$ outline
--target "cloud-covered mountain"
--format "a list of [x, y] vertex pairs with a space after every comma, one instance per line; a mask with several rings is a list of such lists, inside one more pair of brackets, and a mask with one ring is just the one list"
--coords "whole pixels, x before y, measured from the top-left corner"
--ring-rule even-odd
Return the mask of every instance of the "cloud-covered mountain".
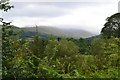
[[[51, 34], [55, 36], [62, 37], [67, 37], [80, 38], [80, 37], [85, 38], [94, 36], [96, 35], [84, 30], [74, 29], [62, 29], [48, 26], [38, 26], [38, 28], [37, 29], [39, 33], [44, 34], [51, 35]], [[34, 27], [23, 27], [25, 28], [20, 28], [22, 29], [26, 32], [35, 32], [36, 30], [36, 28]]]

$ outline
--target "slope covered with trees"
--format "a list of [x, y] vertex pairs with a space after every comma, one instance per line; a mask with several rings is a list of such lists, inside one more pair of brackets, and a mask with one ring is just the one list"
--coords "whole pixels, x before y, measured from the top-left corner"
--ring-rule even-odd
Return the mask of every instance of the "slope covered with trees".
[[[40, 34], [47, 35], [45, 36], [50, 35], [52, 35], [60, 37], [72, 37], [77, 39], [81, 38], [79, 37], [85, 38], [93, 36], [95, 36], [95, 34], [93, 34], [87, 31], [78, 29], [79, 30], [75, 29], [62, 29], [48, 26], [38, 26], [37, 30], [38, 30], [40, 36], [42, 36]], [[24, 30], [26, 33], [27, 35], [27, 31], [29, 34], [29, 32], [34, 33], [36, 31], [35, 27], [26, 27], [22, 28], [18, 28], [21, 30]], [[22, 36], [24, 36], [23, 34]], [[74, 27], [74, 26], [73, 25], [73, 27]]]
[[[115, 32], [114, 34], [115, 36], [104, 33], [107, 32], [105, 31], [106, 26], [102, 29], [101, 36], [92, 40], [87, 40], [80, 38], [81, 39], [67, 38], [51, 38], [48, 40], [41, 38], [38, 36], [38, 32], [36, 30], [36, 34], [31, 40], [27, 39], [20, 39], [18, 35], [20, 34], [13, 30], [16, 28], [12, 26], [11, 27], [10, 23], [6, 23], [1, 17], [1, 22], [3, 23], [2, 28], [2, 75], [3, 79], [8, 79], [12, 78], [15, 79], [36, 78], [44, 78], [42, 79], [57, 78], [83, 78], [87, 79], [88, 78], [112, 78], [116, 80], [119, 80], [119, 70], [120, 70], [119, 66], [120, 60], [119, 51], [120, 41], [119, 34]], [[1, 4], [0, 5], [5, 5], [1, 8], [0, 9], [6, 10], [7, 6], [6, 6], [6, 2], [5, 2]], [[112, 33], [111, 27], [108, 31], [108, 33]], [[120, 17], [119, 16], [117, 17], [115, 16], [115, 19]], [[114, 18], [112, 15], [110, 18]], [[120, 14], [120, 13], [118, 13], [114, 15]], [[119, 30], [119, 26], [118, 26], [118, 32]]]

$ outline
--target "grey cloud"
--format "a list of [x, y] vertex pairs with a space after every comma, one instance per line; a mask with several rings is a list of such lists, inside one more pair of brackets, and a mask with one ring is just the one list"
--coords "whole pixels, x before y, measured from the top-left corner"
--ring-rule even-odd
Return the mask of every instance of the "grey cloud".
[[[15, 6], [15, 8], [7, 13], [5, 13], [4, 12], [3, 17], [11, 18], [9, 17], [19, 17], [17, 16], [26, 17], [56, 17], [65, 15], [70, 13], [69, 11], [73, 10], [74, 9], [80, 7], [84, 7], [86, 6], [97, 5], [101, 3], [91, 2], [92, 3], [88, 2], [11, 2], [11, 4]], [[30, 5], [34, 6], [38, 6], [33, 9], [34, 8], [26, 8]], [[45, 7], [47, 8], [44, 8]]]
[[[34, 17], [53, 17], [62, 16], [68, 13], [70, 12], [68, 11], [72, 10], [70, 9], [74, 7], [74, 4], [70, 4], [56, 3], [28, 3], [30, 2], [26, 3], [20, 2], [18, 3], [17, 1], [16, 3], [12, 3], [15, 7], [15, 8], [7, 13], [5, 13], [4, 12], [3, 17], [14, 17], [19, 16]], [[29, 8], [26, 8], [30, 5], [34, 6], [38, 6], [39, 7], [34, 7], [34, 9], [32, 8], [33, 9]]]
[[6, 13], [3, 14], [3, 17], [21, 17], [19, 16], [24, 17], [53, 17], [60, 16], [66, 13], [65, 12], [65, 11], [54, 10], [50, 10], [50, 8], [47, 10], [39, 10], [39, 8], [37, 9], [31, 10], [29, 9], [25, 10], [27, 9], [22, 9], [16, 10]]

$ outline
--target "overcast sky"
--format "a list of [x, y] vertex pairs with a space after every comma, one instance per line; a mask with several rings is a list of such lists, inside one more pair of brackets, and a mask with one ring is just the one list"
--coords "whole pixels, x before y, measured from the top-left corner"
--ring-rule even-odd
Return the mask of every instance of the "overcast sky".
[[99, 34], [105, 22], [106, 22], [105, 19], [113, 14], [117, 13], [118, 11], [118, 1], [120, 0], [75, 0], [43, 0], [11, 0], [11, 4], [14, 5], [14, 9], [13, 9], [8, 12], [7, 13], [3, 12], [0, 15], [1, 16], [6, 20], [8, 21], [12, 21], [12, 24], [16, 26], [23, 27], [39, 25], [51, 26], [61, 28], [68, 28], [81, 29], [97, 34]]

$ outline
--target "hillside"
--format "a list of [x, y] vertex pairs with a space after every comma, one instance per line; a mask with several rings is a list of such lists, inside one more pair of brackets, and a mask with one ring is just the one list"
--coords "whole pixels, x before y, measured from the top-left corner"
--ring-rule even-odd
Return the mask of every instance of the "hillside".
[[[38, 26], [38, 28], [37, 29], [40, 37], [48, 38], [49, 35], [53, 35], [59, 37], [67, 37], [80, 38], [80, 37], [84, 38], [88, 38], [93, 36], [97, 36], [96, 35], [84, 30], [76, 29], [62, 29], [54, 27], [48, 26]], [[15, 26], [13, 26], [17, 28], [16, 29], [15, 31], [18, 31], [23, 30], [24, 32], [19, 36], [22, 38], [30, 38], [34, 36], [35, 36], [35, 34], [36, 28], [34, 27], [26, 27], [20, 28]]]
[[[80, 37], [85, 38], [94, 36], [96, 35], [84, 30], [70, 29], [62, 29], [53, 27], [45, 26], [38, 26], [38, 29], [37, 27], [38, 32], [42, 34], [46, 34], [51, 35], [51, 34], [55, 36], [63, 37], [67, 37], [80, 38]], [[27, 31], [31, 32], [35, 32], [36, 30], [36, 28], [34, 27], [25, 27], [20, 29], [24, 29], [22, 30], [29, 32]]]

